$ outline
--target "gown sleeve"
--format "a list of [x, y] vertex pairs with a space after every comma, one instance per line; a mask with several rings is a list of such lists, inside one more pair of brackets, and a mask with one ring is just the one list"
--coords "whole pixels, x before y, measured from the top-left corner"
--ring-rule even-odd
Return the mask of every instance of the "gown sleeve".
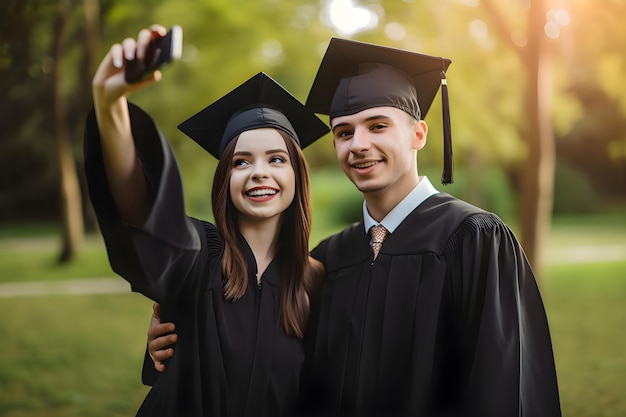
[[522, 249], [510, 229], [494, 215], [482, 214], [469, 217], [450, 241], [447, 249], [450, 261], [447, 278], [449, 310], [454, 312], [460, 344], [458, 350], [460, 371], [459, 388], [464, 415], [479, 416], [560, 416], [560, 404], [551, 342], [546, 315], [534, 274]]
[[[212, 225], [206, 222], [201, 222], [204, 228], [204, 235], [207, 247], [207, 257], [210, 259], [214, 259], [219, 260], [224, 248], [223, 241], [216, 228]], [[155, 369], [153, 361], [146, 346], [141, 374], [142, 382], [144, 385], [151, 386], [155, 385], [161, 373]], [[167, 359], [164, 363], [167, 368], [171, 359]], [[176, 348], [175, 344], [170, 347]]]
[[172, 150], [162, 134], [148, 115], [136, 106], [129, 104], [132, 133], [150, 190], [151, 208], [145, 224], [137, 227], [128, 224], [121, 219], [107, 183], [103, 160], [99, 133], [94, 110], [89, 114], [86, 123], [84, 147], [86, 173], [90, 196], [106, 246], [112, 269], [130, 283], [133, 291], [141, 293], [158, 302], [177, 297], [198, 261], [198, 255], [202, 246], [200, 237], [202, 226], [185, 215], [182, 183], [178, 167]]

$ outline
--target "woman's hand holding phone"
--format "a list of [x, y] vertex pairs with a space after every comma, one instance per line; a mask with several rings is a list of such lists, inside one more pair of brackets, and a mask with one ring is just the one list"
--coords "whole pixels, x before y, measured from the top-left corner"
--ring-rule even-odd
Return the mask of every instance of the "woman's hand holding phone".
[[[157, 36], [152, 38], [146, 46], [141, 57], [138, 53], [133, 59], [127, 60], [125, 70], [125, 79], [127, 83], [133, 83], [137, 82], [169, 62], [180, 59], [182, 52], [182, 27], [175, 25], [163, 36]], [[138, 45], [137, 52], [139, 52], [139, 47], [144, 45]]]
[[141, 30], [136, 39], [129, 37], [118, 43], [112, 45], [109, 51], [100, 64], [92, 82], [95, 104], [107, 106], [137, 90], [144, 88], [148, 85], [160, 80], [162, 74], [157, 70], [168, 62], [180, 58], [182, 51], [182, 29], [178, 26], [174, 26], [168, 31], [162, 26], [154, 25], [149, 28]]

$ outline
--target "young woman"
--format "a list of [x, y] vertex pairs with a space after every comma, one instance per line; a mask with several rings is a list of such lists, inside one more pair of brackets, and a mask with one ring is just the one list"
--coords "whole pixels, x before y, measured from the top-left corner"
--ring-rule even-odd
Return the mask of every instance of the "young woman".
[[308, 243], [311, 224], [308, 171], [301, 149], [327, 132], [327, 126], [267, 75], [260, 73], [178, 126], [219, 160], [213, 184], [212, 199], [215, 225], [186, 216], [179, 170], [171, 148], [149, 116], [125, 100], [127, 95], [160, 79], [158, 70], [134, 85], [124, 81], [124, 67], [131, 58], [142, 59], [149, 42], [166, 34], [163, 27], [155, 26], [141, 31], [137, 39], [127, 39], [111, 47], [93, 79], [94, 110], [87, 120], [85, 139], [85, 160], [90, 193], [113, 269], [131, 283], [132, 289], [160, 303], [162, 319], [177, 322], [177, 354], [157, 380], [138, 411], [139, 416], [279, 416], [289, 414], [295, 405], [304, 353], [302, 342], [311, 309], [311, 301], [323, 276], [321, 265], [308, 256]]

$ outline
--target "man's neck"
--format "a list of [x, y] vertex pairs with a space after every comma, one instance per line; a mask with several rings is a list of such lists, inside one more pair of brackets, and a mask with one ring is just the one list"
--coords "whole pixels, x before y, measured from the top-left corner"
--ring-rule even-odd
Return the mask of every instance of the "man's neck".
[[414, 179], [411, 181], [407, 181], [402, 187], [398, 187], [395, 189], [386, 188], [378, 191], [363, 193], [368, 212], [373, 219], [379, 222], [383, 220], [387, 214], [407, 196], [419, 183], [420, 179], [416, 174]]

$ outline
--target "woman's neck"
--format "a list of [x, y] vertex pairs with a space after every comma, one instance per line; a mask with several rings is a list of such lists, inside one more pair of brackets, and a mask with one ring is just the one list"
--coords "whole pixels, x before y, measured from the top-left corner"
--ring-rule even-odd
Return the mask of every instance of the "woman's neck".
[[253, 253], [257, 264], [258, 278], [260, 278], [269, 264], [277, 254], [279, 243], [280, 220], [277, 218], [252, 223], [246, 222], [240, 222], [239, 225], [240, 232], [248, 244]]

